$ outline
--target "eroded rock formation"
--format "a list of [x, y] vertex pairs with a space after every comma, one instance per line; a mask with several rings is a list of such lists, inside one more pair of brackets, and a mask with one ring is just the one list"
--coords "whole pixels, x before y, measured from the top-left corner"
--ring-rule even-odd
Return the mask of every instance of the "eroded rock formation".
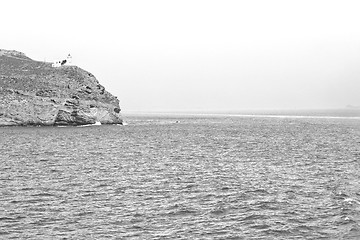
[[53, 68], [50, 63], [35, 61], [29, 58], [22, 53], [16, 51], [0, 50], [0, 126], [27, 125], [78, 125], [93, 124], [97, 122], [104, 124], [122, 124], [122, 119], [120, 113], [119, 100], [114, 96], [105, 90], [104, 88], [92, 74], [76, 66], [64, 66], [57, 68]]

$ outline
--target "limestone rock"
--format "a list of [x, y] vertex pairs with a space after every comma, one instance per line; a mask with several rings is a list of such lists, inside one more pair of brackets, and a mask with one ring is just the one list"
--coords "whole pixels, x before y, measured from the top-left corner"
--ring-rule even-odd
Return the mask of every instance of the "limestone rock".
[[22, 53], [16, 51], [0, 50], [0, 126], [33, 125], [78, 125], [93, 124], [97, 122], [104, 124], [122, 124], [122, 120], [120, 112], [119, 100], [105, 89], [92, 74], [76, 66], [63, 66], [56, 68], [52, 67], [50, 63], [35, 61], [27, 57]]

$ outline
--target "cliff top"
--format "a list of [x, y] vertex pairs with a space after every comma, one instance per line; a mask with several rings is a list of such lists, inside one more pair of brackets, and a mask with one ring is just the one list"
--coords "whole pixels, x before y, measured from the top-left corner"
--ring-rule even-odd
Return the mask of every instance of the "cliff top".
[[8, 50], [0, 49], [0, 56], [4, 56], [9, 57], [17, 58], [25, 60], [32, 60], [23, 53], [18, 51], [12, 50]]
[[90, 73], [76, 66], [63, 66], [55, 68], [51, 66], [51, 63], [32, 60], [23, 53], [17, 51], [0, 49], [0, 91], [9, 90], [17, 90], [29, 95], [44, 96], [58, 98], [73, 98], [87, 100], [93, 100], [101, 102], [118, 104], [118, 99], [106, 91], [93, 74]]

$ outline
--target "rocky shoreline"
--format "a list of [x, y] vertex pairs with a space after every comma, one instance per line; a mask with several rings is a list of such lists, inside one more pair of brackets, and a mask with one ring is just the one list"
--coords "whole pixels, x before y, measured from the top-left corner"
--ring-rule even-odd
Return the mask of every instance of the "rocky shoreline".
[[76, 66], [70, 66], [52, 67], [50, 63], [35, 61], [29, 58], [21, 52], [4, 50], [0, 50], [0, 126], [27, 126], [31, 125], [42, 126], [73, 125], [85, 125], [98, 123], [105, 124], [122, 124], [121, 110], [119, 104], [119, 100], [107, 91], [92, 74]]

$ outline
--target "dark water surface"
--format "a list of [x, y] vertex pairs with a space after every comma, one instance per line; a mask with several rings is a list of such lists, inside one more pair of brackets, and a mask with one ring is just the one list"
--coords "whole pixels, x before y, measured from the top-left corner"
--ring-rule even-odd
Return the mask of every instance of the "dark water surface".
[[127, 118], [128, 126], [56, 127], [0, 128], [0, 239], [360, 239], [360, 119], [236, 117], [171, 117], [139, 116]]

